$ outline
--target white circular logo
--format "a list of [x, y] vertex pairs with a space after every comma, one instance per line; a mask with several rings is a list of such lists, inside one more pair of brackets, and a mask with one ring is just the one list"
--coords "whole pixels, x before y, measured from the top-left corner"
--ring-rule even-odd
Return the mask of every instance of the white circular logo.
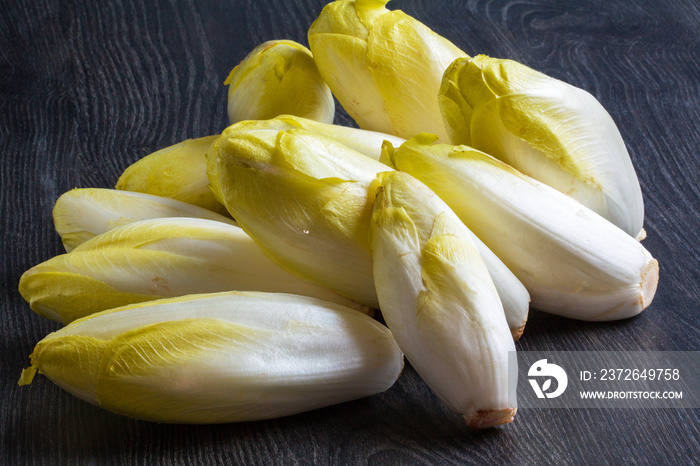
[[[555, 398], [561, 395], [565, 390], [568, 384], [568, 378], [566, 373], [560, 366], [547, 362], [547, 359], [541, 359], [532, 364], [528, 372], [529, 381], [538, 398]], [[548, 391], [552, 388], [552, 379], [557, 381], [556, 389], [552, 391]], [[542, 380], [541, 386], [538, 379]]]

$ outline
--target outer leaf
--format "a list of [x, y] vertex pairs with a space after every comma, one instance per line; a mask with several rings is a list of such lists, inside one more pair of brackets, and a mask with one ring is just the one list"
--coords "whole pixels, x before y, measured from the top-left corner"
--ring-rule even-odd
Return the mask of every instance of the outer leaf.
[[445, 124], [445, 128], [449, 136], [449, 141], [453, 144], [471, 144], [471, 133], [470, 129], [472, 118], [473, 109], [462, 93], [460, 83], [456, 80], [458, 75], [454, 69], [460, 66], [463, 60], [457, 59], [448, 68], [443, 76], [442, 82], [439, 90], [438, 101], [442, 117]]
[[[462, 228], [463, 234], [467, 235], [478, 251], [484, 262], [495, 285], [503, 306], [506, 319], [514, 339], [518, 340], [523, 333], [529, 311], [530, 295], [521, 282], [491, 250], [468, 228]], [[426, 234], [431, 231], [434, 220], [433, 212], [439, 212], [445, 208], [445, 203], [431, 192], [421, 197], [420, 201], [411, 214], [412, 221], [419, 225], [418, 230]], [[391, 166], [394, 166], [396, 150], [389, 144], [385, 144], [381, 160]], [[428, 238], [424, 236], [421, 241], [425, 242]]]
[[452, 140], [469, 144], [502, 160], [524, 173], [572, 197], [612, 222], [634, 237], [641, 233], [643, 220], [643, 201], [638, 180], [623, 140], [613, 120], [598, 101], [587, 92], [533, 70], [517, 62], [480, 56], [456, 60], [445, 73], [440, 100], [446, 123], [452, 125], [452, 132], [465, 135]]
[[464, 416], [471, 427], [487, 427], [512, 421], [516, 410], [508, 401], [508, 352], [515, 349], [498, 295], [484, 263], [460, 220], [442, 203], [440, 211], [432, 209], [440, 202], [422, 203], [426, 197], [435, 196], [429, 189], [408, 175], [400, 172], [388, 172], [379, 175], [381, 187], [378, 192], [372, 219], [372, 238], [375, 283], [383, 315], [399, 345], [412, 365], [441, 400], [452, 409]]
[[209, 210], [173, 199], [140, 193], [106, 189], [88, 188], [90, 189], [74, 189], [60, 196], [53, 209], [53, 218], [56, 230], [60, 236], [67, 252], [97, 235], [106, 232], [110, 229], [140, 220], [170, 217], [188, 217], [208, 219], [235, 225], [235, 221]]
[[[378, 161], [380, 158], [382, 145], [384, 141], [388, 141], [392, 144], [398, 146], [406, 140], [389, 134], [336, 125], [332, 125], [321, 123], [312, 120], [286, 115], [282, 115], [275, 120], [287, 123], [288, 127], [278, 129], [289, 129], [300, 128], [305, 129], [314, 134], [332, 139], [337, 142]], [[259, 122], [261, 125], [265, 122]]]
[[431, 131], [448, 141], [438, 105], [437, 97], [443, 72], [452, 61], [466, 54], [418, 21], [398, 10], [390, 11], [385, 8], [386, 1], [358, 1], [356, 2], [336, 1], [327, 5], [308, 31], [308, 40], [321, 74], [343, 107], [361, 128], [392, 134], [406, 138], [422, 131]]
[[206, 153], [212, 142], [216, 139], [217, 135], [194, 139], [189, 139], [177, 144], [164, 148], [141, 159], [127, 168], [117, 182], [116, 189], [144, 193], [159, 196], [172, 198], [226, 215], [226, 210], [215, 199], [208, 187], [208, 180], [203, 175], [206, 171]]
[[385, 166], [331, 140], [300, 129], [277, 132], [271, 131], [237, 131], [235, 125], [225, 131], [210, 151], [209, 175], [212, 185], [241, 226], [273, 260], [290, 272], [323, 285], [359, 302], [376, 307], [377, 303], [371, 271], [372, 260], [367, 237], [373, 199], [367, 194], [377, 172], [387, 170]]
[[585, 320], [614, 320], [636, 315], [652, 302], [658, 280], [658, 264], [639, 242], [573, 199], [521, 173], [488, 155], [465, 146], [435, 144], [435, 136], [420, 135], [401, 146], [393, 155], [393, 162], [398, 169], [411, 173], [435, 191], [455, 212], [460, 218], [515, 274], [530, 292], [533, 307], [549, 312]]
[[288, 40], [276, 40], [263, 43], [250, 52], [243, 61], [232, 70], [225, 83], [229, 85], [228, 100], [228, 112], [231, 123], [247, 120], [263, 120], [273, 118], [281, 114], [292, 114], [330, 124], [334, 118], [335, 106], [331, 92], [319, 74], [311, 52], [301, 44]]
[[325, 288], [296, 278], [278, 267], [264, 255], [251, 239], [238, 227], [210, 220], [189, 218], [171, 218], [139, 221], [108, 231], [80, 245], [70, 253], [58, 256], [34, 267], [23, 274], [20, 280], [19, 291], [34, 311], [48, 318], [66, 323], [103, 310], [134, 303], [189, 294], [235, 290], [286, 292], [317, 297], [367, 310]]
[[382, 392], [394, 383], [402, 369], [402, 355], [389, 331], [379, 323], [350, 309], [315, 299], [283, 294], [233, 292], [168, 299], [107, 311], [75, 322], [39, 341], [32, 355], [32, 367], [23, 374], [23, 384], [30, 382], [31, 374], [38, 370], [64, 389], [89, 402], [119, 414], [158, 422], [181, 423], [214, 423], [247, 421], [285, 416]]

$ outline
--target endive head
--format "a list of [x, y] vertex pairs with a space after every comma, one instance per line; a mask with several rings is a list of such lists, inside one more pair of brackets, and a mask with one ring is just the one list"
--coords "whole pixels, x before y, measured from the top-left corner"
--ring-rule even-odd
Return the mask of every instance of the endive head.
[[209, 153], [209, 176], [212, 187], [243, 229], [254, 239], [269, 256], [289, 272], [321, 284], [367, 305], [376, 306], [376, 297], [371, 275], [371, 258], [367, 237], [373, 197], [367, 194], [377, 172], [389, 170], [386, 166], [330, 139], [299, 129], [280, 131], [267, 130], [239, 132], [234, 124], [215, 142]]
[[61, 195], [54, 206], [53, 217], [55, 228], [68, 252], [91, 238], [117, 227], [141, 220], [174, 217], [183, 217], [202, 218], [235, 225], [236, 221], [207, 209], [173, 199], [141, 193], [108, 189], [89, 188], [87, 189], [74, 189]]
[[231, 255], [238, 245], [247, 242], [254, 246], [240, 228], [220, 222], [190, 218], [140, 220], [109, 230], [82, 243], [69, 253], [56, 256], [29, 269], [20, 277], [19, 292], [35, 312], [50, 319], [66, 323], [97, 312], [125, 305], [196, 292], [219, 291], [210, 287], [226, 283], [228, 274], [220, 260]]
[[274, 40], [263, 43], [251, 51], [242, 62], [233, 69], [224, 84], [229, 85], [228, 98], [228, 112], [231, 123], [247, 120], [259, 120], [272, 118], [282, 114], [291, 114], [331, 124], [334, 118], [335, 104], [330, 90], [321, 77], [310, 51], [302, 45], [290, 40]]
[[503, 162], [469, 147], [435, 143], [435, 138], [428, 135], [419, 135], [406, 142], [397, 150], [386, 154], [396, 169], [413, 174], [436, 192], [472, 230], [484, 240], [529, 290], [534, 307], [540, 310], [585, 320], [612, 320], [630, 317], [642, 311], [652, 300], [658, 279], [658, 264], [639, 242], [577, 201], [519, 172]]
[[588, 92], [543, 74], [517, 62], [479, 55], [472, 58], [456, 59], [445, 73], [440, 91], [440, 104], [445, 123], [449, 127], [454, 142], [469, 145], [499, 158], [522, 172], [571, 196], [635, 237], [641, 231], [643, 219], [643, 203], [639, 183], [623, 140], [612, 118], [597, 100]]
[[206, 177], [206, 152], [218, 135], [214, 135], [193, 139], [189, 139], [165, 148], [144, 157], [128, 167], [120, 177], [116, 184], [116, 189], [120, 190], [136, 192], [171, 198], [223, 214], [227, 211], [214, 197], [208, 187], [208, 181]]
[[[494, 158], [465, 146], [456, 146], [438, 143], [435, 135], [422, 133], [413, 137], [397, 148], [388, 143], [384, 145], [380, 161], [398, 170], [410, 174], [424, 183], [436, 194], [470, 227], [472, 226], [456, 207], [462, 203], [473, 205], [474, 198], [466, 192], [466, 187], [475, 184], [471, 179], [454, 180], [456, 167], [452, 158], [473, 156], [484, 161], [481, 170], [494, 169], [489, 166], [489, 162], [496, 166], [495, 169], [516, 172], [512, 168]], [[521, 282], [496, 254], [489, 249], [471, 230], [467, 229], [468, 233], [482, 257], [493, 280], [503, 305], [507, 321], [515, 340], [522, 335], [529, 311], [530, 296]], [[432, 196], [422, 196], [422, 203], [429, 203]], [[501, 190], [507, 189], [509, 183], [505, 182]]]
[[515, 410], [508, 399], [508, 353], [514, 350], [513, 342], [497, 292], [484, 262], [461, 221], [431, 190], [411, 176], [400, 171], [378, 174], [379, 184], [371, 225], [375, 281], [382, 312], [398, 343], [415, 369], [445, 404], [464, 416], [470, 426], [487, 427], [512, 421]]
[[422, 131], [430, 131], [448, 140], [438, 106], [437, 97], [441, 79], [446, 67], [456, 58], [466, 56], [464, 52], [417, 20], [399, 10], [385, 9], [386, 1], [366, 0], [350, 1], [338, 0], [327, 5], [308, 31], [308, 40], [320, 73], [348, 114], [364, 129], [392, 134], [405, 138]]
[[129, 304], [189, 294], [234, 290], [281, 292], [317, 297], [367, 311], [364, 307], [321, 286], [298, 279], [276, 266], [240, 228], [222, 222], [193, 218], [143, 219], [105, 232], [83, 243], [68, 254], [59, 255], [32, 268], [22, 275], [18, 289], [34, 311], [48, 318], [66, 323], [97, 312]]
[[37, 344], [31, 356], [32, 366], [23, 372], [19, 385], [30, 384], [37, 370], [66, 390], [86, 401], [122, 415], [159, 422], [188, 423], [219, 423], [275, 418], [379, 393], [392, 385], [402, 369], [402, 355], [388, 329], [372, 319], [342, 306], [311, 298], [275, 293], [228, 292], [167, 299], [103, 312], [77, 321], [49, 335]]

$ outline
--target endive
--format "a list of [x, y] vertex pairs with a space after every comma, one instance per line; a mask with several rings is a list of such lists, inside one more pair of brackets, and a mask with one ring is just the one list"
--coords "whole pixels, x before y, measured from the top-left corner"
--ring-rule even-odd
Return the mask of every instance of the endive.
[[238, 227], [217, 221], [191, 218], [165, 218], [139, 221], [110, 230], [87, 241], [66, 254], [57, 256], [30, 269], [21, 276], [18, 290], [34, 311], [50, 319], [66, 323], [100, 311], [134, 303], [198, 293], [238, 290], [284, 292], [317, 297], [367, 311], [364, 307], [325, 288], [299, 279], [284, 271], [267, 258], [252, 240]]
[[517, 62], [481, 56], [458, 59], [446, 70], [440, 92], [440, 104], [454, 144], [466, 144], [497, 157], [520, 171], [572, 197], [610, 221], [631, 235], [643, 238], [643, 201], [639, 182], [623, 140], [612, 118], [599, 102], [588, 92], [538, 72]]
[[282, 114], [292, 114], [326, 123], [332, 123], [334, 118], [335, 104], [330, 90], [319, 73], [311, 53], [305, 46], [290, 40], [272, 40], [259, 45], [248, 54], [243, 61], [233, 69], [224, 84], [229, 85], [228, 94], [228, 113], [231, 123], [247, 120], [260, 120], [272, 118]]
[[387, 170], [386, 166], [328, 138], [321, 137], [302, 129], [280, 130], [238, 131], [234, 124], [225, 130], [209, 151], [209, 177], [213, 191], [241, 226], [271, 258], [291, 273], [320, 284], [364, 304], [374, 307], [378, 305], [371, 272], [372, 260], [367, 236], [373, 199], [368, 196], [368, 190], [377, 172]]
[[99, 234], [104, 233], [113, 228], [140, 220], [173, 217], [185, 217], [202, 218], [236, 225], [232, 219], [203, 208], [169, 198], [134, 192], [94, 188], [74, 189], [65, 193], [58, 198], [53, 210], [53, 218], [56, 231], [60, 236], [67, 252], [69, 252], [79, 245]]
[[484, 428], [513, 421], [516, 410], [513, 401], [509, 400], [508, 366], [509, 354], [515, 349], [499, 297], [485, 265], [462, 222], [432, 191], [409, 175], [399, 172], [387, 172], [379, 175], [380, 184], [374, 206], [371, 227], [375, 283], [383, 317], [407, 359], [440, 399], [453, 410], [463, 415], [470, 427]]
[[389, 0], [339, 0], [326, 5], [308, 31], [308, 41], [319, 71], [342, 106], [361, 128], [392, 134], [407, 138], [424, 131], [433, 132], [448, 142], [437, 99], [442, 76], [445, 70], [456, 58], [467, 56], [464, 52], [417, 20], [399, 10], [390, 11], [384, 7]]
[[[212, 188], [246, 232], [279, 264], [290, 272], [334, 290], [357, 301], [373, 307], [378, 305], [372, 274], [372, 261], [368, 239], [368, 230], [374, 196], [372, 184], [376, 183], [376, 174], [392, 169], [332, 140], [300, 129], [282, 131], [260, 130], [241, 130], [249, 125], [245, 122], [228, 128], [214, 144], [208, 156]], [[521, 335], [528, 314], [529, 296], [522, 284], [488, 248], [475, 239], [494, 279], [506, 309], [509, 324], [516, 339]]]
[[394, 151], [387, 151], [387, 156], [396, 168], [413, 175], [435, 191], [454, 211], [459, 217], [520, 279], [530, 293], [533, 308], [581, 320], [602, 321], [626, 318], [636, 315], [651, 303], [658, 283], [658, 263], [639, 242], [582, 204], [544, 184], [522, 174], [508, 165], [486, 154], [466, 146], [455, 146], [436, 143], [436, 136], [423, 134], [411, 139]]
[[214, 197], [208, 187], [208, 181], [205, 176], [206, 170], [206, 153], [209, 147], [219, 135], [213, 135], [195, 139], [188, 139], [177, 144], [165, 148], [144, 157], [128, 167], [119, 178], [116, 184], [116, 189], [143, 193], [171, 198], [185, 202], [220, 213], [225, 214], [226, 210]]
[[[226, 209], [216, 199], [208, 186], [209, 182], [206, 172], [206, 152], [218, 135], [192, 140], [188, 140], [145, 157], [128, 167], [117, 182], [116, 189], [147, 193], [176, 199], [227, 215]], [[350, 147], [369, 157], [379, 160], [382, 144], [386, 139], [398, 147], [404, 139], [387, 134], [320, 122], [292, 115], [280, 115], [279, 117], [266, 120], [258, 120], [242, 121], [235, 125], [236, 130], [282, 130], [298, 128], [306, 129], [315, 134], [327, 137]]]
[[85, 401], [122, 415], [152, 421], [170, 423], [221, 423], [277, 418], [387, 391], [399, 376], [403, 363], [402, 354], [387, 328], [368, 317], [348, 308], [308, 297], [271, 293], [232, 292], [168, 299], [106, 311], [77, 321], [49, 335], [37, 344], [31, 356], [31, 367], [23, 371], [19, 385], [29, 384], [38, 370], [62, 388]]
[[385, 133], [332, 124], [323, 123], [306, 118], [290, 115], [281, 115], [275, 118], [264, 120], [244, 121], [232, 126], [228, 131], [242, 131], [265, 130], [279, 131], [291, 129], [304, 129], [313, 134], [331, 139], [376, 160], [380, 159], [383, 141], [389, 141], [392, 145], [399, 146], [405, 139]]

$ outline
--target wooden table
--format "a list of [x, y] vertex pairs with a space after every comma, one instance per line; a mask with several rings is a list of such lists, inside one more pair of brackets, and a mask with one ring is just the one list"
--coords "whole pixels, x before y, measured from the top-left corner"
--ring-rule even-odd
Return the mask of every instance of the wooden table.
[[[231, 69], [254, 47], [265, 40], [287, 38], [306, 43], [306, 31], [325, 1], [108, 1], [104, 2], [15, 0], [0, 4], [0, 95], [2, 311], [0, 322], [1, 412], [0, 462], [4, 464], [104, 464], [338, 464], [627, 463], [632, 464], [691, 463], [700, 453], [700, 410], [630, 409], [626, 410], [522, 409], [511, 425], [485, 431], [469, 431], [458, 416], [444, 409], [411, 368], [384, 394], [287, 418], [262, 422], [212, 426], [161, 425], [122, 418], [76, 399], [41, 376], [29, 387], [17, 387], [17, 380], [36, 342], [60, 326], [33, 313], [17, 292], [18, 279], [24, 270], [64, 251], [52, 227], [51, 209], [58, 196], [73, 187], [112, 187], [124, 168], [146, 154], [185, 139], [218, 133], [227, 126], [226, 87], [222, 84]], [[396, 0], [388, 6], [412, 14], [469, 53], [512, 58], [592, 92], [617, 121], [640, 179], [646, 205], [646, 247], [661, 263], [661, 282], [653, 305], [637, 318], [611, 324], [590, 324], [533, 313], [518, 348], [522, 350], [700, 350], [699, 192], [700, 102], [700, 7], [695, 0], [638, 1], [568, 0], [504, 0], [462, 1]], [[336, 122], [353, 124], [341, 110]]]

